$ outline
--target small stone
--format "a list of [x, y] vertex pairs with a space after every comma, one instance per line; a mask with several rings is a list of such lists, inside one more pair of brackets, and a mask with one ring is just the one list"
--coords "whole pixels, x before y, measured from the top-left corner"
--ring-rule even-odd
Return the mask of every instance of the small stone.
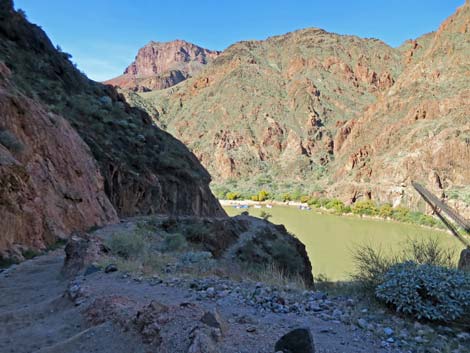
[[315, 353], [314, 341], [310, 331], [308, 328], [300, 328], [292, 330], [283, 336], [276, 342], [275, 347], [275, 351], [278, 351], [292, 353]]
[[383, 331], [386, 336], [390, 336], [393, 335], [394, 331], [392, 328], [388, 327], [387, 327], [383, 329]]
[[227, 324], [223, 318], [222, 318], [217, 310], [212, 310], [214, 311], [207, 311], [203, 316], [200, 321], [205, 324], [211, 327], [219, 329], [223, 333], [225, 333], [227, 329]]
[[118, 271], [118, 269], [116, 265], [114, 264], [110, 264], [108, 265], [107, 265], [104, 271], [105, 273], [109, 273]]
[[206, 293], [209, 297], [213, 297], [215, 294], [215, 289], [212, 287], [210, 287], [206, 289]]
[[357, 323], [359, 327], [363, 329], [367, 329], [368, 328], [368, 324], [366, 320], [362, 318], [361, 318], [357, 320]]
[[394, 343], [394, 338], [393, 337], [389, 337], [386, 341], [389, 343]]
[[247, 327], [246, 331], [250, 333], [256, 332], [256, 327], [252, 326], [248, 327]]

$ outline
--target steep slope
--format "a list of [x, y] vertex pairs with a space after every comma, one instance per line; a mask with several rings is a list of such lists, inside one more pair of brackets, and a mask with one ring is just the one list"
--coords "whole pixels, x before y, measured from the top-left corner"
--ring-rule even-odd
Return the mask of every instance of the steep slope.
[[468, 153], [470, 38], [468, 28], [470, 4], [468, 2], [436, 32], [426, 34], [415, 40], [410, 40], [394, 50], [378, 40], [336, 35], [317, 29], [307, 29], [260, 41], [240, 42], [230, 47], [196, 77], [170, 89], [133, 95], [124, 92], [134, 104], [150, 111], [157, 123], [185, 142], [212, 174], [217, 183], [241, 190], [265, 188], [275, 193], [300, 188], [304, 192], [321, 191], [349, 202], [364, 198], [416, 207], [419, 201], [410, 184], [410, 180], [417, 179], [436, 186], [434, 191], [453, 198], [453, 202], [463, 213], [470, 214], [470, 185]]
[[150, 42], [139, 50], [134, 62], [126, 68], [122, 75], [105, 82], [107, 84], [135, 91], [148, 91], [162, 89], [170, 87], [200, 72], [206, 64], [219, 55], [219, 52], [206, 49], [182, 40], [177, 40], [169, 42]]
[[[406, 59], [412, 59], [410, 64], [399, 78], [393, 87], [354, 124], [348, 124], [351, 128], [337, 154], [334, 190], [341, 195], [348, 195], [352, 198], [366, 194], [380, 201], [392, 201], [397, 204], [403, 201], [416, 205], [418, 196], [411, 192], [410, 181], [414, 179], [423, 180], [426, 184], [431, 185], [436, 193], [443, 194], [444, 190], [468, 186], [470, 181], [470, 5], [468, 2], [442, 24], [437, 32], [412, 42], [412, 48], [420, 51], [418, 56], [409, 51]], [[469, 212], [468, 206], [452, 200], [462, 212]]]
[[0, 181], [0, 222], [2, 230], [0, 237], [0, 251], [11, 248], [16, 244], [41, 248], [50, 243], [58, 236], [63, 236], [76, 229], [83, 229], [117, 220], [116, 211], [119, 216], [154, 213], [185, 215], [224, 216], [224, 212], [209, 190], [210, 176], [184, 145], [167, 133], [153, 126], [150, 117], [142, 111], [130, 107], [114, 89], [89, 80], [75, 68], [69, 60], [70, 56], [55, 49], [43, 31], [25, 20], [23, 13], [14, 11], [12, 1], [0, 0], [0, 57], [1, 69], [0, 110], [2, 118], [0, 122]]
[[304, 181], [312, 182], [323, 176], [325, 167], [334, 157], [333, 138], [338, 124], [356, 117], [369, 105], [375, 102], [380, 93], [390, 87], [401, 71], [403, 66], [400, 54], [382, 42], [374, 39], [362, 39], [352, 36], [342, 36], [312, 28], [270, 38], [265, 41], [240, 42], [228, 48], [205, 70], [196, 77], [168, 90], [141, 94], [144, 98], [159, 109], [159, 123], [186, 143], [208, 169], [217, 181], [239, 178], [252, 179], [262, 175], [269, 179], [295, 182]]
[[48, 112], [42, 105], [26, 97], [16, 90], [9, 81], [10, 71], [0, 61], [0, 150], [0, 226], [2, 230], [0, 238], [0, 258], [20, 260], [27, 249], [42, 249], [59, 237], [64, 238], [73, 230], [85, 230], [94, 226], [99, 226], [119, 220], [103, 189], [103, 179], [88, 147], [65, 119], [59, 115]]

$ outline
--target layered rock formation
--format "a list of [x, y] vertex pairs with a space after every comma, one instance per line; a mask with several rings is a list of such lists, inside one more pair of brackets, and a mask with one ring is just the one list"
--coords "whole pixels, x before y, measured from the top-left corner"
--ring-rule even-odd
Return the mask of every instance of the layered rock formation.
[[170, 87], [200, 72], [204, 67], [208, 63], [219, 55], [219, 52], [206, 49], [182, 40], [177, 40], [169, 42], [151, 42], [140, 49], [133, 63], [127, 67], [122, 75], [107, 81], [104, 83], [135, 91], [147, 91], [163, 89]]
[[94, 226], [116, 221], [118, 216], [155, 213], [182, 215], [225, 216], [224, 212], [209, 190], [210, 176], [184, 145], [167, 133], [153, 126], [151, 119], [145, 112], [130, 107], [114, 89], [89, 80], [74, 67], [70, 60], [70, 55], [54, 48], [44, 32], [38, 27], [29, 23], [21, 12], [14, 11], [12, 1], [0, 0], [0, 111], [2, 118], [0, 125], [0, 251], [6, 252], [16, 248], [17, 259], [26, 248], [42, 249], [59, 237], [67, 236], [72, 230], [84, 230]]
[[170, 90], [140, 94], [133, 104], [144, 107], [150, 104], [158, 111], [158, 123], [186, 143], [221, 185], [231, 181], [232, 187], [251, 186], [255, 190], [261, 184], [272, 191], [292, 189], [292, 185], [299, 186], [307, 192], [322, 190], [332, 197], [339, 197], [349, 202], [364, 198], [416, 207], [420, 199], [409, 186], [412, 178], [437, 186], [432, 190], [444, 195], [454, 194], [452, 203], [462, 212], [470, 214], [470, 210], [462, 200], [469, 199], [469, 102], [470, 37], [468, 31], [470, 4], [466, 3], [435, 32], [407, 42], [399, 48], [391, 48], [381, 41], [333, 34], [317, 29], [306, 29], [260, 41], [238, 42], [220, 54], [203, 72]]
[[48, 112], [45, 107], [17, 92], [8, 79], [9, 71], [4, 64], [0, 62], [0, 140], [0, 229], [2, 229], [0, 240], [0, 258], [10, 258], [21, 259], [21, 252], [27, 248], [42, 249], [45, 245], [54, 241], [56, 237], [64, 238], [74, 229], [85, 229], [117, 221], [117, 215], [104, 191], [103, 179], [88, 147], [65, 119], [59, 115]]

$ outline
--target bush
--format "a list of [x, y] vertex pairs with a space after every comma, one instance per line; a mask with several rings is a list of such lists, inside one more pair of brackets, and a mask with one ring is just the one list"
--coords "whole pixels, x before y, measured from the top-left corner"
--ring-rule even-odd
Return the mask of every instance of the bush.
[[336, 212], [334, 213], [340, 214], [344, 213], [345, 209], [345, 205], [341, 200], [333, 199], [331, 200], [330, 200], [325, 204], [325, 208], [330, 209], [332, 209]]
[[356, 272], [352, 275], [353, 279], [359, 282], [363, 289], [368, 290], [375, 289], [376, 286], [383, 282], [385, 273], [393, 266], [399, 263], [410, 261], [420, 264], [424, 264], [445, 267], [455, 267], [456, 254], [455, 249], [446, 247], [445, 243], [441, 242], [436, 236], [431, 238], [422, 238], [420, 239], [408, 238], [404, 244], [400, 252], [384, 251], [379, 247], [375, 247], [369, 244], [361, 245], [357, 245], [353, 250], [352, 255]]
[[384, 204], [380, 206], [378, 213], [380, 217], [385, 218], [391, 217], [393, 212], [393, 209], [391, 204]]
[[396, 311], [411, 315], [418, 319], [424, 319], [442, 321], [454, 321], [465, 315], [470, 306], [470, 276], [461, 271], [430, 265], [420, 265], [411, 261], [393, 265], [385, 274], [383, 283], [378, 286], [375, 293], [378, 299], [394, 306]]
[[306, 195], [304, 195], [300, 197], [300, 202], [304, 203], [308, 203], [309, 199], [310, 201], [310, 196]]
[[291, 197], [289, 193], [285, 193], [281, 195], [281, 200], [284, 202], [291, 201]]
[[183, 249], [186, 247], [187, 243], [186, 239], [182, 234], [178, 233], [173, 233], [175, 234], [170, 234], [166, 235], [164, 239], [163, 250], [166, 251], [178, 251]]
[[126, 259], [133, 259], [137, 258], [143, 254], [146, 247], [146, 243], [145, 238], [142, 234], [138, 233], [114, 233], [106, 243], [106, 244], [110, 249], [113, 254], [117, 255]]
[[351, 208], [352, 212], [356, 214], [363, 215], [368, 215], [373, 216], [378, 214], [378, 211], [376, 205], [370, 200], [365, 200], [363, 201], [359, 201], [353, 204]]
[[268, 191], [262, 190], [258, 193], [257, 197], [258, 195], [258, 201], [262, 201], [260, 202], [267, 200], [269, 196], [269, 193], [267, 192]]
[[0, 144], [1, 144], [7, 148], [11, 152], [19, 152], [23, 150], [24, 146], [13, 133], [7, 130], [0, 130]]
[[240, 198], [240, 194], [236, 192], [228, 192], [226, 195], [227, 199], [230, 200], [236, 200]]

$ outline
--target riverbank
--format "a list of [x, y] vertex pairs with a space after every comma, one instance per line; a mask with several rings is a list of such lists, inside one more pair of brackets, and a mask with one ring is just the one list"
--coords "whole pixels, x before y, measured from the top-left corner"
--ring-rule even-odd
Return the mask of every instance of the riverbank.
[[391, 217], [383, 217], [378, 215], [358, 214], [351, 212], [338, 212], [334, 209], [329, 209], [325, 207], [312, 207], [308, 203], [296, 201], [284, 201], [270, 200], [264, 201], [242, 200], [233, 200], [219, 199], [220, 204], [224, 207], [229, 207], [246, 205], [251, 207], [260, 206], [263, 208], [270, 209], [270, 206], [304, 208], [308, 208], [309, 211], [313, 211], [320, 214], [324, 214], [347, 217], [370, 220], [374, 220], [392, 222], [403, 224], [411, 224], [422, 227], [422, 228], [432, 230], [439, 230], [449, 234], [452, 234], [438, 219], [428, 215], [436, 220], [436, 225], [426, 225], [408, 220], [407, 221], [395, 219]]

